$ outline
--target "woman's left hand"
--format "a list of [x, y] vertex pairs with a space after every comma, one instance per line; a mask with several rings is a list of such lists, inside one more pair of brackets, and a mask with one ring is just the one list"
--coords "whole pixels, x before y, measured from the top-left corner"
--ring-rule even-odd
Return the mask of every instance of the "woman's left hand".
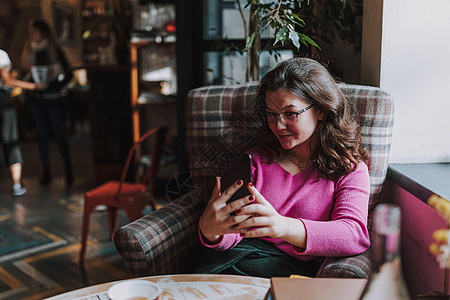
[[305, 247], [306, 243], [306, 231], [302, 221], [297, 219], [283, 216], [278, 213], [275, 209], [255, 187], [250, 183], [247, 188], [255, 198], [254, 202], [244, 207], [238, 212], [235, 214], [240, 215], [252, 215], [252, 217], [240, 223], [236, 228], [242, 230], [241, 235], [246, 238], [256, 238], [263, 237], [280, 238], [299, 247]]

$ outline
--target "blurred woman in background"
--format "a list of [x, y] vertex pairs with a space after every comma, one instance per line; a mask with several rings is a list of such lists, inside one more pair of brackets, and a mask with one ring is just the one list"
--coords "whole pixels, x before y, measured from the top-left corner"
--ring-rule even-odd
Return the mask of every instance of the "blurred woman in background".
[[19, 138], [17, 122], [10, 95], [12, 88], [17, 87], [24, 89], [33, 90], [40, 88], [44, 88], [45, 84], [39, 84], [27, 82], [16, 79], [11, 73], [11, 62], [7, 53], [0, 49], [0, 141], [3, 147], [6, 163], [8, 164], [11, 174], [13, 184], [12, 188], [14, 196], [20, 196], [26, 193], [26, 189], [22, 181], [22, 168], [23, 162], [21, 152], [19, 146]]
[[49, 141], [49, 130], [48, 126], [50, 125], [52, 134], [57, 144], [66, 169], [66, 184], [69, 185], [73, 183], [72, 167], [67, 139], [65, 134], [64, 113], [64, 108], [61, 96], [61, 89], [72, 79], [72, 74], [69, 69], [69, 64], [64, 54], [55, 41], [48, 25], [45, 21], [39, 20], [32, 20], [29, 25], [29, 36], [25, 44], [22, 56], [22, 67], [30, 76], [33, 82], [38, 83], [41, 81], [47, 82], [48, 86], [44, 91], [29, 93], [27, 100], [30, 105], [31, 111], [37, 127], [39, 148], [43, 171], [40, 184], [47, 185], [51, 182], [52, 175], [51, 175], [48, 145]]

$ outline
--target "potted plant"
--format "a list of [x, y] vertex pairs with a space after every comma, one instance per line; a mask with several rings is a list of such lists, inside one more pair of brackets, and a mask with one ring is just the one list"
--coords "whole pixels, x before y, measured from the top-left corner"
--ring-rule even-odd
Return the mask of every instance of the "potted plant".
[[[308, 51], [313, 53], [321, 49], [315, 39], [325, 43], [332, 43], [336, 37], [349, 42], [354, 46], [356, 52], [360, 51], [361, 35], [361, 27], [355, 20], [362, 16], [362, 0], [317, 0], [313, 1], [305, 0], [274, 0], [270, 1], [248, 0], [243, 8], [239, 0], [236, 1], [243, 22], [246, 44], [242, 52], [247, 52], [246, 82], [259, 79], [259, 56], [262, 50], [276, 50], [278, 45], [284, 46], [289, 45], [299, 54], [304, 49], [303, 54]], [[273, 29], [274, 37], [271, 43], [261, 44], [261, 32], [269, 27]], [[249, 7], [249, 22], [245, 19], [244, 9]]]

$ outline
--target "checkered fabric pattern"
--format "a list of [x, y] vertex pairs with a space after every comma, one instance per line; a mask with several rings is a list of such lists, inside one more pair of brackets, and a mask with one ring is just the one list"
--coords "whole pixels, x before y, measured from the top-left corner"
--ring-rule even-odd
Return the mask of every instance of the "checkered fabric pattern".
[[204, 208], [197, 191], [194, 190], [189, 193], [169, 203], [162, 208], [147, 215], [119, 229], [114, 236], [114, 242], [117, 249], [127, 262], [132, 276], [137, 277], [154, 275], [181, 273], [188, 269], [190, 264], [195, 262], [195, 255], [201, 244], [198, 238], [197, 228], [198, 220]]
[[[198, 251], [197, 223], [214, 182], [214, 177], [218, 175], [227, 163], [223, 153], [241, 153], [250, 148], [265, 130], [259, 117], [255, 111], [257, 82], [247, 84], [232, 86], [209, 86], [192, 90], [188, 95], [186, 101], [186, 147], [193, 184], [198, 189], [141, 219], [125, 226], [116, 233], [115, 240], [117, 248], [127, 261], [134, 276], [150, 275], [188, 271], [189, 263]], [[371, 186], [370, 211], [376, 205], [387, 171], [393, 124], [394, 103], [391, 96], [378, 88], [365, 86], [338, 84], [351, 105], [353, 111], [359, 118], [362, 129], [362, 144], [368, 149], [370, 158], [368, 163]], [[316, 276], [327, 277], [368, 277], [372, 259], [372, 248], [364, 253], [356, 256], [344, 258], [327, 258]]]
[[192, 91], [187, 95], [186, 112], [186, 147], [193, 184], [206, 193], [205, 198], [206, 201], [214, 184], [214, 178], [220, 175], [221, 171], [227, 167], [228, 154], [239, 154], [250, 148], [259, 138], [264, 131], [263, 125], [260, 117], [255, 110], [257, 83], [253, 83], [236, 86], [212, 86], [200, 88]]

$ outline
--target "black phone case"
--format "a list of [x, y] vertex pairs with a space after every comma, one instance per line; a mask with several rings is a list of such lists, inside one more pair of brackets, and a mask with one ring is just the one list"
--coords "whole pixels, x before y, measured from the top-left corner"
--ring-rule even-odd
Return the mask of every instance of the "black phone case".
[[251, 181], [251, 154], [242, 154], [238, 156], [234, 155], [229, 160], [229, 162], [224, 170], [221, 175], [221, 191], [224, 191], [230, 186], [240, 179], [244, 182], [240, 189], [232, 196], [228, 202], [229, 203], [250, 194], [247, 188], [247, 184]]

